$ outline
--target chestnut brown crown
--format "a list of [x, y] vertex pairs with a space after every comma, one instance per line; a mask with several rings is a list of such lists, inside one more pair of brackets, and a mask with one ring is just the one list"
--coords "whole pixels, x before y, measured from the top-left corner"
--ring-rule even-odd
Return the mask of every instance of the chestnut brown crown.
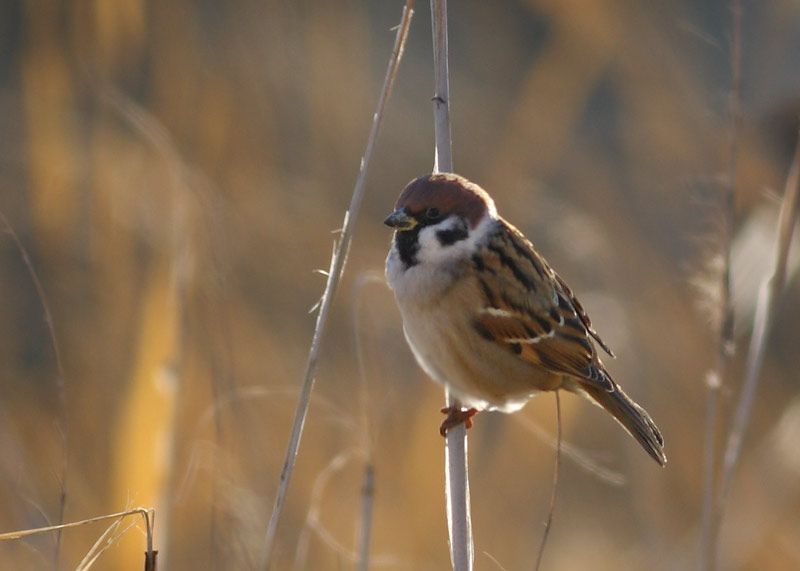
[[461, 176], [451, 173], [439, 173], [420, 177], [410, 182], [401, 193], [395, 205], [396, 210], [403, 209], [411, 216], [418, 216], [432, 208], [437, 209], [443, 217], [454, 214], [466, 219], [473, 229], [488, 211], [494, 212], [494, 202], [487, 192], [480, 187]]

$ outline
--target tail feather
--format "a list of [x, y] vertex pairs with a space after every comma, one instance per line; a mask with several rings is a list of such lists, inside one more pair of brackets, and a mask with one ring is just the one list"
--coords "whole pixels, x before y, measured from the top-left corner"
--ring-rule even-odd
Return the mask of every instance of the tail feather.
[[612, 415], [625, 429], [628, 433], [636, 439], [648, 454], [662, 466], [666, 465], [667, 459], [663, 450], [664, 442], [662, 434], [647, 412], [624, 393], [618, 384], [614, 383], [615, 391], [609, 392], [594, 386], [582, 384], [577, 392], [583, 392], [592, 400]]

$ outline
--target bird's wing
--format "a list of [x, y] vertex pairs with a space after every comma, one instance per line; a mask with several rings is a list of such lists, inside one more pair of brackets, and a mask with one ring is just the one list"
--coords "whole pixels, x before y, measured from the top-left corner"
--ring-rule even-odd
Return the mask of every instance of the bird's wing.
[[610, 354], [612, 353], [591, 328], [591, 323], [583, 308], [568, 287], [520, 232], [504, 221], [472, 260], [483, 300], [482, 306], [478, 308], [472, 322], [478, 333], [487, 340], [504, 345], [521, 359], [557, 374], [566, 374], [610, 391], [614, 391], [614, 385], [599, 359], [592, 343], [593, 338]]

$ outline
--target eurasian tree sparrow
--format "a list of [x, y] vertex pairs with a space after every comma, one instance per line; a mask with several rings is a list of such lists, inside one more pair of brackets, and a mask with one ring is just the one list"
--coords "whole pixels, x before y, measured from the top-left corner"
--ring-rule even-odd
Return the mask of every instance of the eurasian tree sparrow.
[[472, 415], [481, 410], [517, 411], [538, 392], [562, 389], [583, 395], [609, 412], [662, 467], [666, 462], [662, 435], [646, 411], [628, 397], [609, 375], [595, 350], [595, 342], [609, 355], [614, 355], [593, 329], [589, 317], [568, 286], [519, 230], [500, 217], [489, 194], [477, 185], [456, 174], [433, 174], [413, 180], [402, 192], [385, 224], [396, 230], [386, 263], [386, 278], [394, 293], [402, 316], [405, 336], [418, 362], [428, 375], [448, 388], [468, 409], [449, 410], [439, 432], [443, 433], [463, 421], [469, 429]]

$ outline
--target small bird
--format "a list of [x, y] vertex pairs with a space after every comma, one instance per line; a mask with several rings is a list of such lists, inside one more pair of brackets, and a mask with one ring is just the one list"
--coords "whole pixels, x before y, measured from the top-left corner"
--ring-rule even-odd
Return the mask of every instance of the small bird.
[[446, 387], [466, 408], [443, 408], [447, 416], [440, 428], [441, 434], [463, 422], [470, 429], [473, 415], [484, 409], [513, 413], [539, 392], [562, 389], [585, 396], [611, 414], [661, 466], [666, 465], [663, 436], [647, 412], [624, 393], [606, 370], [597, 353], [595, 343], [613, 358], [613, 353], [594, 330], [588, 316], [570, 288], [519, 230], [498, 215], [493, 199], [483, 188], [456, 174], [443, 173], [424, 176], [411, 181], [401, 193], [392, 212], [383, 223], [395, 230], [386, 263], [386, 278], [395, 295], [402, 317], [405, 336], [420, 366], [433, 379]]

